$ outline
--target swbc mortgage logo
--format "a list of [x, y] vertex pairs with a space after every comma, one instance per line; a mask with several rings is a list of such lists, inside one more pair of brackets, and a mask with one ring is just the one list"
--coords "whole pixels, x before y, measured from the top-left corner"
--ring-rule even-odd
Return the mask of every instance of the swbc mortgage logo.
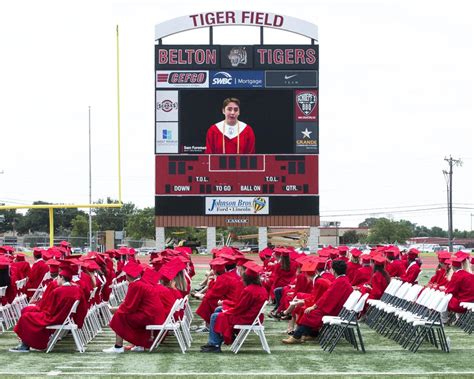
[[221, 88], [225, 87], [232, 88], [262, 88], [264, 83], [264, 75], [263, 71], [210, 71], [210, 88]]

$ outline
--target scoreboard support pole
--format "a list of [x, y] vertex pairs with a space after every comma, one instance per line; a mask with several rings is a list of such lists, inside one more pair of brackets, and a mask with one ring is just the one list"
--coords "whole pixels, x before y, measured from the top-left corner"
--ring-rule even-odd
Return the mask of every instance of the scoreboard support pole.
[[319, 241], [320, 237], [320, 229], [317, 227], [310, 227], [309, 230], [308, 246], [311, 252], [319, 251], [318, 250]]
[[267, 227], [258, 227], [258, 247], [259, 251], [260, 251], [267, 247], [268, 239], [268, 231]]
[[206, 229], [206, 243], [207, 253], [209, 254], [216, 246], [216, 227], [209, 227], [209, 225]]
[[156, 237], [156, 248], [158, 251], [162, 251], [164, 250], [166, 246], [165, 245], [166, 241], [165, 240], [165, 228], [163, 227], [156, 227], [155, 235]]

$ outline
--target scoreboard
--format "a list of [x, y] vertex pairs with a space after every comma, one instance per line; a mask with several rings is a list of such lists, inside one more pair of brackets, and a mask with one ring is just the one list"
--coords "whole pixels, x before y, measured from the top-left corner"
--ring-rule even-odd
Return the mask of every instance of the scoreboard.
[[[193, 15], [162, 25], [162, 36], [168, 36], [172, 28], [184, 30], [213, 26], [202, 20], [213, 20], [217, 24], [252, 25], [261, 27], [261, 44], [253, 44], [212, 45], [212, 30], [209, 44], [168, 45], [156, 34], [154, 71], [155, 101], [155, 213], [157, 217], [186, 216], [223, 216], [248, 215], [266, 217], [276, 215], [294, 215], [319, 216], [319, 47], [314, 38], [318, 29], [311, 24], [285, 16], [262, 13], [250, 19], [245, 11], [232, 11], [219, 18], [217, 11], [215, 20], [205, 15]], [[223, 120], [222, 102], [227, 98], [238, 98], [240, 102], [239, 121], [250, 126], [255, 136], [255, 154], [206, 154], [206, 133], [210, 127]], [[310, 37], [309, 44], [279, 45], [263, 43], [263, 27], [279, 28]]]
[[156, 156], [156, 195], [238, 195], [242, 194], [253, 195], [310, 195], [314, 196], [318, 194], [318, 155], [205, 155], [173, 156]]

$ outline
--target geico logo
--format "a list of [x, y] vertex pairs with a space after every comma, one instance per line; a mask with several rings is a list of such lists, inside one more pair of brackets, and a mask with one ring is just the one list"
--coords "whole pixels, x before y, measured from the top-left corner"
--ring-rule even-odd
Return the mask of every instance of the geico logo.
[[230, 78], [214, 78], [212, 82], [212, 84], [218, 84], [227, 85], [231, 85], [232, 83], [232, 79]]

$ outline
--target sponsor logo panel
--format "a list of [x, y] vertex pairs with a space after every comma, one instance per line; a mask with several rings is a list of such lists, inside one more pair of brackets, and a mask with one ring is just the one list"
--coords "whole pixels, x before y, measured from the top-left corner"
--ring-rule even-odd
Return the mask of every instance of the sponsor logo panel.
[[227, 71], [210, 71], [209, 76], [209, 88], [264, 88], [264, 71], [235, 71], [229, 70]]
[[189, 70], [187, 71], [156, 71], [156, 88], [209, 88], [209, 71]]
[[178, 91], [156, 91], [156, 121], [178, 121], [178, 108], [179, 110], [178, 101]]
[[316, 122], [296, 122], [295, 129], [295, 152], [298, 154], [319, 154], [319, 147], [318, 126]]
[[318, 105], [318, 90], [295, 90], [295, 115], [296, 121], [315, 121], [317, 117]]
[[205, 211], [206, 215], [236, 215], [240, 214], [255, 215], [269, 215], [269, 197], [206, 197], [206, 206]]
[[228, 45], [230, 46], [221, 46], [221, 68], [230, 69], [253, 68], [253, 46]]
[[173, 154], [178, 152], [178, 122], [156, 122], [156, 137], [155, 152], [156, 154], [169, 153]]
[[313, 88], [318, 87], [318, 71], [295, 71], [286, 71], [276, 70], [274, 71], [265, 71], [265, 87], [270, 88]]
[[220, 67], [220, 50], [219, 46], [201, 45], [175, 46], [155, 45], [155, 70], [177, 69], [179, 70], [186, 69], [216, 69]]

